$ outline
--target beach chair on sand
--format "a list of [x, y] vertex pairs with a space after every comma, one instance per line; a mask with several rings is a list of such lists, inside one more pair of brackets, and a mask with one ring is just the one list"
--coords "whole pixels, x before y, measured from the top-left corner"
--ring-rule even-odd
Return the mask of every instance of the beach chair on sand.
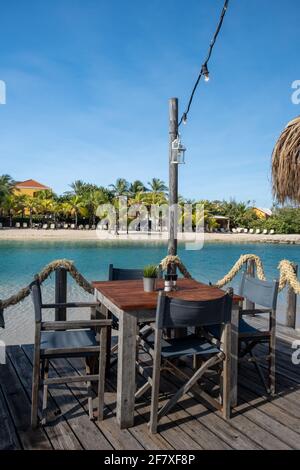
[[235, 233], [233, 234], [237, 233], [237, 232], [236, 228], [232, 228], [232, 233]]
[[27, 223], [23, 223], [23, 229], [27, 229], [28, 228], [28, 224]]
[[96, 225], [93, 224], [91, 227], [92, 230], [96, 230]]
[[3, 229], [3, 225], [0, 221], [0, 229]]
[[259, 234], [261, 233], [261, 230], [260, 229], [256, 229], [256, 232], [254, 233]]
[[253, 234], [254, 233], [254, 229], [250, 228], [252, 229], [249, 229], [249, 234]]
[[57, 227], [56, 226], [53, 222], [51, 225], [50, 223], [50, 229], [53, 230]]
[[243, 229], [243, 231], [245, 234], [248, 233], [248, 229], [244, 228], [246, 229]]
[[48, 228], [48, 224], [43, 224], [42, 229], [47, 230]]
[[84, 228], [84, 227], [81, 223], [78, 228], [80, 229], [78, 230], [83, 230]]
[[268, 234], [268, 230], [266, 229], [264, 229], [262, 233], [265, 235]]
[[73, 231], [76, 227], [75, 224], [71, 224], [70, 227]]
[[66, 223], [64, 223], [63, 227], [64, 229], [68, 229], [69, 227], [70, 226]]
[[273, 229], [271, 229], [269, 233], [271, 235], [275, 234], [275, 230]]
[[18, 222], [15, 224], [15, 228], [19, 229], [21, 226], [19, 222]]
[[90, 228], [90, 227], [87, 223], [85, 226], [86, 231], [87, 230], [91, 229]]

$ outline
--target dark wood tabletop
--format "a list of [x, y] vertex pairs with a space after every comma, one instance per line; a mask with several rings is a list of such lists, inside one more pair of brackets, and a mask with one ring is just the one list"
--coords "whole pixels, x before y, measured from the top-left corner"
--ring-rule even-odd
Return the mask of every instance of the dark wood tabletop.
[[[120, 309], [124, 311], [142, 310], [151, 310], [155, 309], [157, 304], [158, 290], [150, 293], [144, 292], [142, 280], [131, 280], [129, 281], [94, 281], [92, 284], [96, 290], [97, 290]], [[219, 288], [207, 285], [191, 279], [179, 279], [177, 283], [178, 291], [168, 293], [169, 296], [176, 297], [186, 300], [192, 301], [213, 300], [222, 297], [225, 292]], [[243, 298], [234, 294], [233, 302], [238, 303]], [[165, 281], [157, 281], [157, 288], [162, 289]]]

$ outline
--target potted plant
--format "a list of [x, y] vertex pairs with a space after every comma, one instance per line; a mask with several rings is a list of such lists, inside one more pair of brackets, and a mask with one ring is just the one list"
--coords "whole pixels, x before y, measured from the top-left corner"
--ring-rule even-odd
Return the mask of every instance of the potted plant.
[[143, 273], [143, 277], [144, 291], [147, 292], [153, 292], [155, 289], [156, 282], [158, 271], [158, 267], [155, 265], [149, 265], [144, 268]]

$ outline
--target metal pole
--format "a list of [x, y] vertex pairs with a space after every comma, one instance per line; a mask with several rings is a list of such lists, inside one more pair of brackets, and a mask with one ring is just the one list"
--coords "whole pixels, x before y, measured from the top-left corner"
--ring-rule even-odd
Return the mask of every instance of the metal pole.
[[[177, 255], [177, 214], [178, 192], [178, 164], [172, 163], [172, 142], [177, 138], [178, 132], [178, 98], [171, 98], [169, 101], [169, 230], [168, 251], [168, 255]], [[171, 271], [174, 272], [174, 266]], [[176, 267], [175, 270], [176, 273]]]
[[[59, 303], [64, 304], [67, 302], [67, 273], [66, 269], [62, 268], [58, 268], [55, 272], [55, 303]], [[66, 308], [64, 307], [60, 307], [55, 309], [55, 320], [58, 321], [66, 321]]]

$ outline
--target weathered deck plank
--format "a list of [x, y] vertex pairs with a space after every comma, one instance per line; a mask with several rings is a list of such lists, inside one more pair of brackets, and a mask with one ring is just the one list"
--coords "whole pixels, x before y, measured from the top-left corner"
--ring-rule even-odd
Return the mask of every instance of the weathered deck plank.
[[[115, 416], [116, 394], [116, 368], [112, 372], [111, 377], [106, 386], [105, 407], [105, 420], [99, 424], [89, 421], [85, 385], [79, 384], [50, 388], [48, 424], [35, 431], [30, 430], [30, 403], [32, 366], [31, 362], [32, 346], [7, 348], [7, 364], [0, 367], [0, 449], [90, 449], [121, 450], [190, 449], [300, 449], [300, 367], [291, 363], [293, 337], [288, 337], [285, 330], [277, 341], [277, 395], [272, 399], [267, 397], [253, 366], [249, 364], [242, 364], [239, 373], [239, 402], [230, 421], [225, 421], [220, 414], [191, 394], [185, 395], [170, 414], [163, 419], [159, 427], [159, 434], [149, 435], [147, 423], [149, 419], [150, 403], [149, 393], [137, 402], [136, 410], [135, 427], [125, 430], [119, 430]], [[83, 365], [81, 359], [52, 361], [51, 372], [52, 376], [60, 376], [69, 373], [82, 373]], [[169, 394], [174, 392], [178, 385], [178, 379], [167, 373], [162, 380], [160, 401], [162, 405]], [[214, 386], [214, 377], [210, 377], [206, 384]], [[144, 363], [149, 365], [149, 358], [143, 355]], [[137, 380], [139, 386], [144, 379], [138, 375]], [[58, 408], [62, 414], [57, 415]], [[185, 370], [189, 370], [188, 363]]]

